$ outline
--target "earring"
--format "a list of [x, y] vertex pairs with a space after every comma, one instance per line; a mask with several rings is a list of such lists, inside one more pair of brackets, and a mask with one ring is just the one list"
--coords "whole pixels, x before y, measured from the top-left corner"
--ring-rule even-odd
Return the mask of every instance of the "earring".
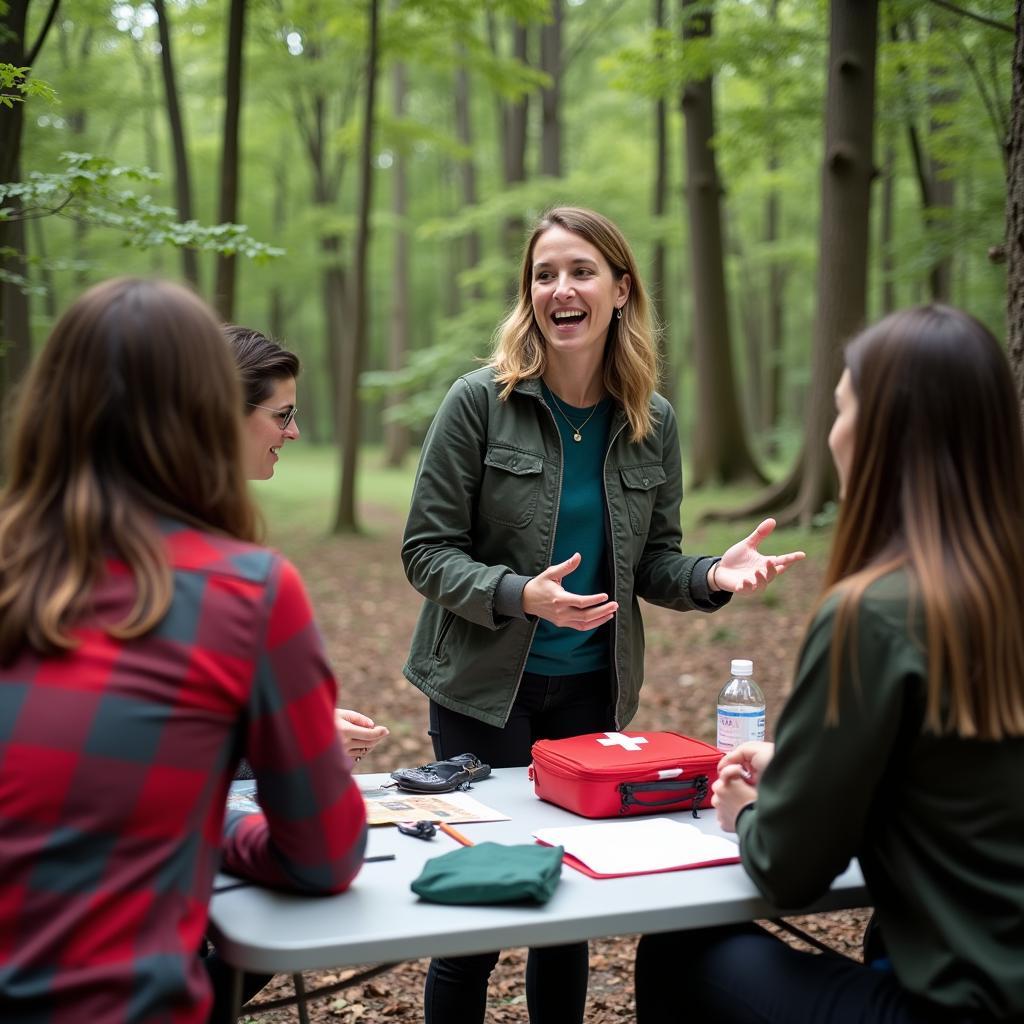
[[616, 310], [617, 319], [621, 322], [623, 316], [621, 307], [617, 307]]

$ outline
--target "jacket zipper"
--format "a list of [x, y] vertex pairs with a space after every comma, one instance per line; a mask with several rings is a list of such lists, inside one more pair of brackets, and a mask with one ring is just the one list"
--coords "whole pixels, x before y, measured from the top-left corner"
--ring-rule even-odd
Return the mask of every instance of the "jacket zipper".
[[[554, 414], [542, 397], [538, 397], [537, 400], [548, 412], [555, 430], [555, 434], [558, 441], [560, 454], [558, 481], [557, 480], [555, 509], [547, 557], [547, 566], [551, 565], [558, 516], [560, 509], [561, 488], [564, 470], [564, 451], [558, 426]], [[529, 643], [526, 647], [524, 656], [519, 666], [515, 686], [511, 700], [506, 710], [504, 721], [506, 725], [519, 690], [533, 640], [539, 623], [536, 619], [532, 626]]]
[[[612, 445], [625, 428], [626, 424], [622, 422], [607, 443], [602, 472], [602, 484], [605, 500], [605, 513], [611, 552], [613, 594], [617, 589], [617, 568], [615, 552], [615, 539], [610, 514], [610, 505], [607, 487], [607, 464]], [[617, 655], [617, 618], [621, 611], [621, 605], [616, 614], [616, 621], [613, 625], [611, 649], [615, 688], [613, 714], [614, 725], [617, 730], [621, 728], [618, 712], [618, 703], [621, 692]]]

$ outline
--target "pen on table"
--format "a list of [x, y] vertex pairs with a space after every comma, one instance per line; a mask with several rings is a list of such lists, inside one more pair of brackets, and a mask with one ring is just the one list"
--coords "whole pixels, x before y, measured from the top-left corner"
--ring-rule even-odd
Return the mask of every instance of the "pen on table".
[[442, 821], [439, 825], [440, 830], [464, 846], [470, 846], [474, 845], [473, 841], [468, 838], [461, 833]]
[[387, 854], [364, 857], [363, 863], [379, 862], [395, 860], [395, 854]]

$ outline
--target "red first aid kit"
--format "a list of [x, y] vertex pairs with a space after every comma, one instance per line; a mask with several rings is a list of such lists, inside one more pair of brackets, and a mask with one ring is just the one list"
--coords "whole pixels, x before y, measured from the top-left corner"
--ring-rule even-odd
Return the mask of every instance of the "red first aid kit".
[[588, 818], [609, 818], [692, 809], [695, 818], [698, 809], [710, 807], [711, 788], [722, 752], [705, 742], [672, 732], [590, 733], [559, 740], [540, 740], [533, 744], [530, 774], [537, 797]]

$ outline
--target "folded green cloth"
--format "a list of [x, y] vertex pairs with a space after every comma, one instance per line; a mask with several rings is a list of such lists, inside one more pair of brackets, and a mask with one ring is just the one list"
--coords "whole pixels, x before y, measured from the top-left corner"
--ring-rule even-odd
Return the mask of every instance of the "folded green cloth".
[[551, 897], [559, 880], [564, 848], [535, 845], [508, 845], [487, 842], [461, 848], [428, 860], [419, 876], [411, 884], [412, 890], [424, 900], [447, 904], [491, 904], [530, 900], [542, 904]]

